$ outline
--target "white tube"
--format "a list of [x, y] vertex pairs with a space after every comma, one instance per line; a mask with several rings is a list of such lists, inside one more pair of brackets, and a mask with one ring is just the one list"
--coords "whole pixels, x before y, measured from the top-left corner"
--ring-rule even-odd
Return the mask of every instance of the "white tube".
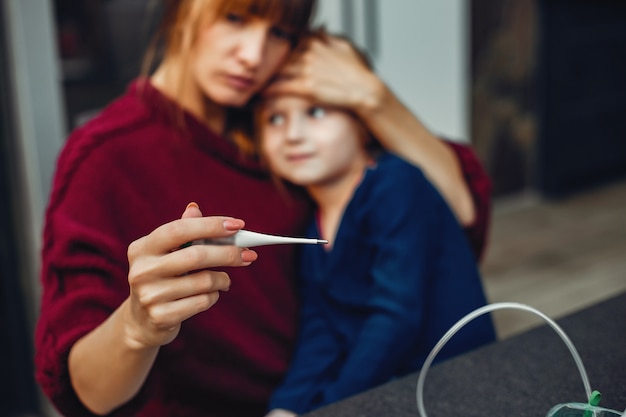
[[435, 357], [448, 340], [465, 325], [474, 319], [482, 315], [495, 310], [504, 309], [512, 309], [528, 311], [539, 316], [551, 326], [563, 340], [569, 349], [575, 361], [583, 381], [584, 387], [589, 399], [591, 395], [591, 387], [582, 361], [575, 347], [569, 338], [556, 322], [555, 322], [543, 313], [530, 306], [524, 304], [509, 302], [503, 302], [486, 305], [471, 312], [461, 319], [448, 330], [431, 351], [424, 363], [419, 375], [416, 391], [418, 412], [423, 417], [427, 417], [423, 400], [423, 390], [425, 378], [428, 370]]

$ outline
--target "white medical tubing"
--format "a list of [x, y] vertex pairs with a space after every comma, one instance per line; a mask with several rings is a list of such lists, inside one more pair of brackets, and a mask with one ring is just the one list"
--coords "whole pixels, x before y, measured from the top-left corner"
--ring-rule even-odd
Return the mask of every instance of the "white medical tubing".
[[[431, 351], [424, 363], [419, 375], [416, 392], [418, 410], [421, 417], [427, 417], [423, 400], [423, 388], [427, 372], [435, 357], [451, 337], [461, 329], [465, 325], [474, 319], [480, 316], [493, 311], [503, 309], [512, 309], [526, 311], [533, 313], [540, 317], [556, 331], [568, 347], [575, 361], [583, 381], [584, 387], [587, 394], [587, 398], [590, 398], [592, 390], [588, 378], [587, 374], [581, 359], [574, 345], [566, 334], [557, 323], [541, 312], [534, 308], [524, 304], [511, 302], [504, 302], [490, 304], [477, 309], [467, 315], [460, 320], [448, 330]], [[626, 409], [622, 416], [626, 417]]]

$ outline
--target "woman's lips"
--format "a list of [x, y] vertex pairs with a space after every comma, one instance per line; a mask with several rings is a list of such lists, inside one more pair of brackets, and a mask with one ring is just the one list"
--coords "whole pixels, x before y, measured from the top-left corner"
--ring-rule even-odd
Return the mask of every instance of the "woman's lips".
[[254, 86], [254, 79], [250, 77], [241, 76], [233, 75], [227, 75], [226, 78], [227, 83], [232, 87], [238, 90], [248, 90]]

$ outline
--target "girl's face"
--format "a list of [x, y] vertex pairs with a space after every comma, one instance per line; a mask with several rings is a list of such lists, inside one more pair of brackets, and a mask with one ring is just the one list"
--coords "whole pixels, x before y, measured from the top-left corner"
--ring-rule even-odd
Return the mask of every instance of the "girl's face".
[[259, 91], [285, 60], [291, 49], [292, 35], [285, 29], [266, 19], [243, 13], [229, 12], [200, 30], [198, 38], [190, 57], [190, 80], [198, 96], [206, 98], [222, 106], [240, 107], [247, 103], [253, 94]]
[[306, 186], [318, 186], [329, 185], [341, 180], [352, 174], [360, 176], [369, 159], [365, 146], [365, 130], [356, 119], [344, 111], [317, 105], [304, 98], [293, 96], [280, 96], [269, 99], [264, 103], [259, 115], [261, 140], [261, 151], [275, 174], [297, 185]]

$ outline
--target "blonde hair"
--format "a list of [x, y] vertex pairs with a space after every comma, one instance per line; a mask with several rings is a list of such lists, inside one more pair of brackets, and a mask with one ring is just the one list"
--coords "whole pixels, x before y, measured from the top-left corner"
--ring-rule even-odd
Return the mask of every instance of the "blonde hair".
[[223, 17], [230, 13], [255, 16], [270, 20], [287, 29], [293, 36], [293, 46], [295, 46], [302, 35], [307, 33], [315, 4], [317, 0], [165, 0], [161, 23], [144, 59], [144, 74], [148, 73], [160, 60], [177, 59], [186, 60], [194, 45], [201, 28], [213, 21]]
[[[161, 23], [145, 55], [142, 67], [142, 76], [146, 79], [160, 63], [176, 59], [182, 69], [172, 85], [175, 100], [180, 97], [192, 50], [197, 40], [200, 30], [208, 24], [231, 13], [254, 16], [269, 20], [286, 29], [292, 36], [292, 48], [297, 45], [301, 37], [309, 31], [310, 22], [317, 0], [165, 0]], [[251, 113], [245, 108], [242, 109], [228, 109], [226, 133], [231, 135], [238, 147], [245, 153], [253, 153], [248, 141], [243, 139], [239, 131], [249, 132]]]

